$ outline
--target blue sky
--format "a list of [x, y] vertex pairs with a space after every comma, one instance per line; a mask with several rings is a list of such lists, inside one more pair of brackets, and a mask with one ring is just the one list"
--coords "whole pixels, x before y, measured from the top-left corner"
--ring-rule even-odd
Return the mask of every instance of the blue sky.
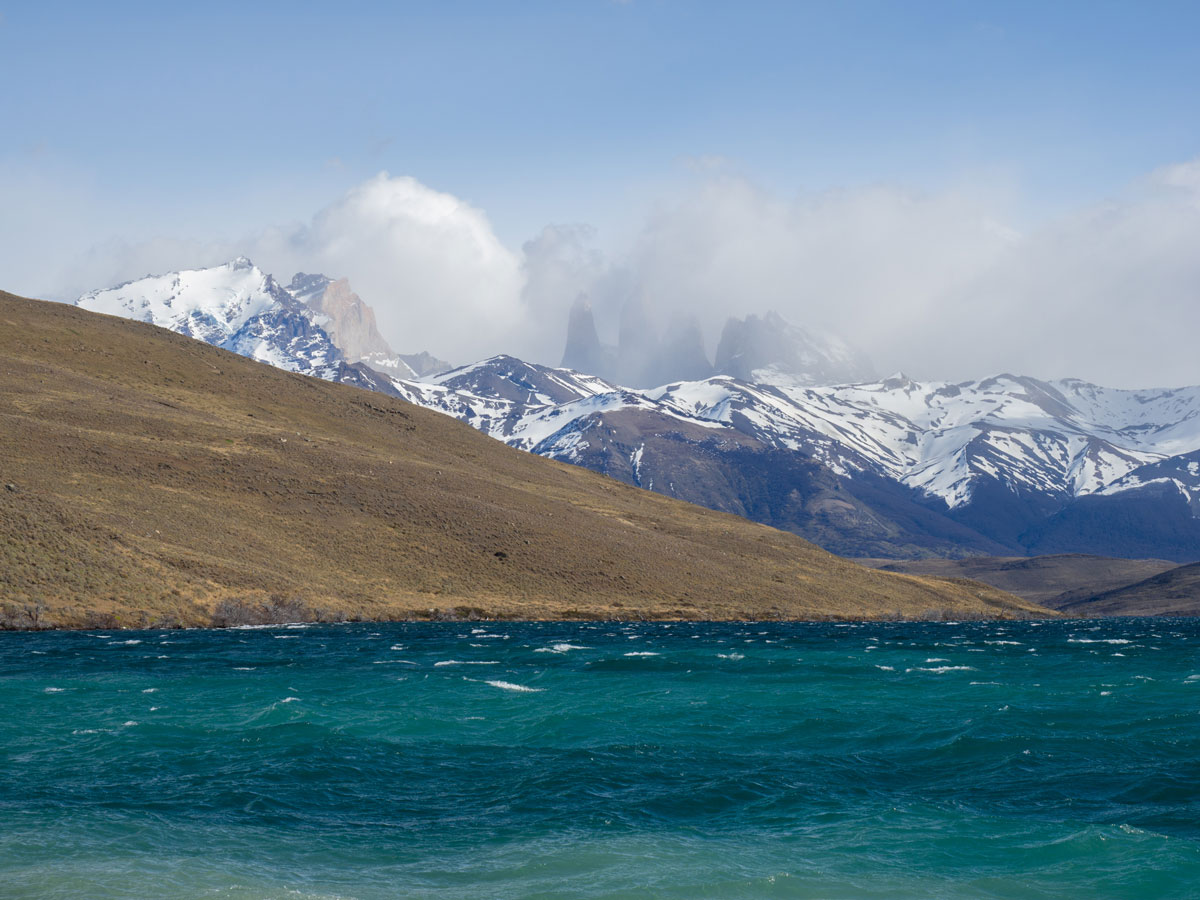
[[1004, 226], [1026, 232], [1121, 196], [1152, 173], [1200, 156], [1196, 87], [1200, 82], [1200, 3], [711, 3], [676, 0], [559, 0], [542, 2], [164, 4], [0, 3], [0, 116], [7, 138], [0, 147], [0, 188], [10, 196], [0, 217], [0, 259], [19, 291], [65, 290], [47, 268], [105, 247], [158, 240], [221, 242], [301, 222], [381, 171], [412, 178], [484, 212], [499, 241], [514, 253], [550, 223], [592, 223], [607, 253], [632, 244], [655, 208], [673, 204], [716, 171], [781, 199], [882, 186], [934, 194], [962, 188], [1002, 195], [993, 210]]

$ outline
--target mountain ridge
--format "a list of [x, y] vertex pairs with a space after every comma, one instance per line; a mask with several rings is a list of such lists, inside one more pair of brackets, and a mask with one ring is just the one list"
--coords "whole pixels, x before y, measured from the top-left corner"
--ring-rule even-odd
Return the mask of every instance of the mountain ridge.
[[[370, 308], [343, 283], [321, 276], [296, 276], [290, 294], [244, 259], [219, 269], [175, 273], [175, 277], [213, 281], [218, 270], [256, 273], [258, 288], [234, 302], [209, 286], [199, 314], [173, 317], [164, 312], [159, 282], [130, 283], [146, 296], [116, 306], [96, 300], [119, 289], [85, 295], [81, 303], [153, 321], [288, 369], [373, 389], [451, 415], [514, 447], [583, 466], [638, 486], [792, 531], [844, 556], [905, 558], [1089, 553], [1110, 556], [1167, 556], [1178, 563], [1200, 559], [1200, 387], [1122, 391], [1067, 378], [1050, 381], [1006, 373], [966, 382], [918, 382], [904, 375], [842, 384], [818, 383], [837, 373], [867, 374], [869, 365], [846, 344], [794, 327], [772, 313], [729, 321], [718, 349], [718, 364], [746, 377], [723, 373], [636, 389], [602, 376], [605, 369], [647, 379], [670, 370], [710, 371], [695, 323], [679, 318], [663, 336], [652, 331], [644, 304], [631, 301], [623, 307], [620, 345], [602, 345], [586, 297], [571, 308], [565, 358], [591, 363], [596, 372], [556, 369], [502, 355], [432, 375], [438, 362], [398, 356], [372, 338]], [[326, 330], [356, 331], [355, 351], [375, 347], [363, 361], [349, 363]], [[335, 325], [324, 312], [341, 310], [348, 325]], [[405, 361], [424, 368], [419, 379]]]
[[278, 369], [152, 325], [0, 293], [0, 386], [7, 401], [0, 416], [0, 600], [8, 625], [111, 627], [245, 622], [284, 616], [303, 619], [485, 617], [526, 618], [877, 618], [1048, 615], [1048, 611], [981, 584], [872, 572], [780, 531], [638, 490], [584, 470], [510, 449], [449, 418], [391, 397]]

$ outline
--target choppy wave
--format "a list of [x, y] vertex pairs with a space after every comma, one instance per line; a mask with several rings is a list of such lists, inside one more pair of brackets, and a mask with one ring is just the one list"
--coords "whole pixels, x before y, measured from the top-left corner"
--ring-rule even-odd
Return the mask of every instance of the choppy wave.
[[358, 900], [558, 897], [742, 898], [1187, 898], [1200, 880], [1199, 622], [1105, 622], [910, 624], [442, 623], [171, 632], [171, 659], [142, 655], [125, 641], [157, 642], [163, 633], [0, 634], [5, 706], [0, 722], [0, 814], [20, 829], [0, 829], [0, 893], [17, 898], [352, 897]]
[[517, 684], [502, 680], [487, 680], [485, 683], [492, 686], [506, 690], [520, 692], [542, 692], [544, 689]]

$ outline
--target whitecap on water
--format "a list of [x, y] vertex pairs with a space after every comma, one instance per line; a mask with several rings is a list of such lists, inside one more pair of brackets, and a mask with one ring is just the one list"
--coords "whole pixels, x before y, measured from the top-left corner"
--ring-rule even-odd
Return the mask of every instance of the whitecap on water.
[[890, 671], [894, 672], [895, 668], [891, 666], [883, 665], [876, 665], [875, 667], [883, 671]]
[[905, 672], [926, 672], [938, 674], [954, 671], [976, 671], [975, 667], [963, 666], [942, 666], [933, 668], [919, 667], [907, 668]]
[[276, 639], [297, 639], [300, 637], [297, 635], [274, 635], [273, 637]]
[[1133, 642], [1128, 639], [1116, 639], [1118, 638], [1102, 639], [1076, 638], [1068, 638], [1068, 643], [1092, 644], [1096, 643], [1120, 645], [1126, 645]]
[[234, 667], [234, 671], [253, 671], [258, 667]]
[[142, 690], [142, 693], [152, 693], [157, 692], [158, 688], [148, 688]]
[[536, 648], [533, 652], [546, 653], [564, 653], [575, 650], [591, 649], [584, 646], [567, 643], [556, 643], [548, 647]]
[[633, 652], [629, 652], [624, 654], [625, 657], [651, 657], [660, 655], [659, 653], [650, 651], [637, 651]]
[[494, 665], [499, 664], [499, 661], [465, 661], [452, 659], [448, 660], [435, 661], [434, 666], [437, 667], [463, 665]]
[[516, 684], [501, 680], [486, 680], [486, 684], [502, 689], [517, 692], [541, 692], [545, 689], [539, 688], [535, 688]]
[[57, 687], [48, 687], [44, 689], [44, 693], [59, 693], [64, 691], [64, 689]]
[[293, 696], [289, 696], [284, 698], [279, 702], [283, 703], [300, 702], [301, 698]]
[[724, 654], [718, 653], [717, 655], [719, 658], [731, 660], [735, 661], [739, 660], [744, 659], [744, 655], [739, 653], [733, 652], [734, 653]]

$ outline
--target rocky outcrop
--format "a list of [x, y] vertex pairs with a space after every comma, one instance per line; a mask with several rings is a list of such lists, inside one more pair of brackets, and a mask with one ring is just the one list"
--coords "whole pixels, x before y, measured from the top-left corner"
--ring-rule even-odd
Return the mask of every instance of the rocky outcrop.
[[591, 305], [585, 295], [580, 295], [573, 304], [569, 313], [566, 344], [562, 360], [562, 367], [615, 380], [614, 354], [610, 348], [601, 345], [597, 332]]
[[[351, 288], [346, 278], [329, 281], [320, 292], [310, 292], [303, 299], [309, 308], [329, 319], [323, 327], [348, 359], [357, 361], [376, 355], [386, 358], [396, 356], [378, 330], [374, 313]], [[298, 274], [293, 282], [304, 277]]]

